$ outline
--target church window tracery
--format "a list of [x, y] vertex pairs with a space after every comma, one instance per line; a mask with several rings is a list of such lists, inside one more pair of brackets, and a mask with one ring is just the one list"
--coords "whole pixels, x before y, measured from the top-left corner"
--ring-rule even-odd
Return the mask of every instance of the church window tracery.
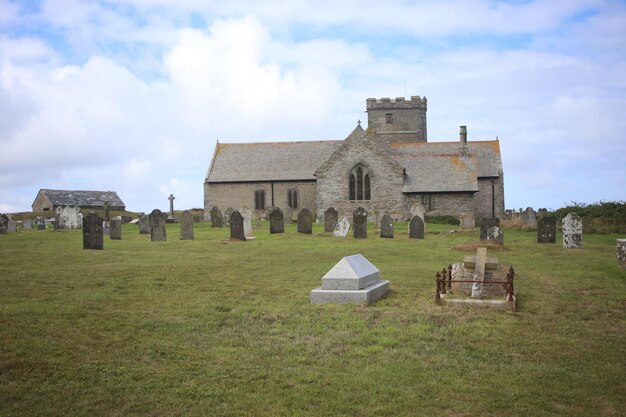
[[358, 164], [352, 168], [349, 178], [349, 200], [371, 200], [371, 184], [369, 170], [360, 164]]

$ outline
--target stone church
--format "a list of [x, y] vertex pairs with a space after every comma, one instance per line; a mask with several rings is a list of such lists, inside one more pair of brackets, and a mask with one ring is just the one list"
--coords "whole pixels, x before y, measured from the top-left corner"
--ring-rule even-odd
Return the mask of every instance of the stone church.
[[212, 206], [218, 206], [223, 211], [229, 207], [237, 209], [244, 206], [253, 209], [257, 217], [264, 217], [271, 207], [292, 208], [295, 212], [305, 207], [322, 219], [325, 211], [331, 206], [351, 218], [352, 212], [361, 205], [371, 214], [385, 212], [398, 220], [409, 219], [412, 205], [421, 202], [427, 215], [450, 215], [473, 214], [477, 220], [486, 217], [504, 217], [503, 171], [498, 140], [482, 141], [468, 141], [466, 126], [461, 126], [459, 140], [450, 142], [427, 142], [427, 99], [413, 96], [408, 100], [403, 97], [395, 98], [367, 99], [368, 128], [364, 130], [360, 124], [343, 140], [227, 144], [217, 143], [204, 183], [204, 209], [207, 220]]

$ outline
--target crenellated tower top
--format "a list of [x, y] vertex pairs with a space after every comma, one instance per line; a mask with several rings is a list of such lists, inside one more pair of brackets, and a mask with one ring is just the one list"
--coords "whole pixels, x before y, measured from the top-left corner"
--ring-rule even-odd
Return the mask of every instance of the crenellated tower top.
[[426, 121], [427, 101], [426, 97], [415, 96], [411, 96], [409, 101], [403, 97], [398, 97], [394, 99], [388, 98], [379, 98], [381, 99], [369, 98], [366, 101], [366, 110], [368, 114], [368, 128], [375, 130], [378, 135], [387, 143], [411, 142], [427, 142], [427, 126]]

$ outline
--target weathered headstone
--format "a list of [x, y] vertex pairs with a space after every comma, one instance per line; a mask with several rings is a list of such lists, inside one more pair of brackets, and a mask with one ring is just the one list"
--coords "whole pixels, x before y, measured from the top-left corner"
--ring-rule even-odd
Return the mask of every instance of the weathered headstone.
[[22, 226], [24, 230], [31, 230], [32, 228], [33, 222], [31, 219], [27, 219], [22, 221]]
[[388, 213], [382, 216], [380, 223], [380, 238], [394, 238], [394, 223], [393, 219]]
[[35, 221], [38, 230], [46, 230], [46, 220], [44, 217], [40, 216], [35, 219]]
[[179, 236], [180, 240], [194, 240], [194, 230], [193, 226], [194, 222], [192, 213], [188, 210], [182, 211], [180, 222], [180, 234]]
[[330, 207], [325, 211], [324, 216], [324, 231], [330, 233], [334, 232], [337, 225], [338, 219], [338, 212], [334, 207]]
[[484, 240], [487, 241], [494, 242], [500, 245], [504, 245], [504, 234], [503, 229], [502, 229], [498, 226], [494, 226], [487, 229], [487, 238]]
[[282, 210], [277, 207], [270, 212], [269, 216], [270, 230], [270, 234], [284, 233], [284, 216]]
[[482, 218], [480, 221], [480, 240], [487, 240], [487, 232], [489, 228], [496, 227], [494, 226], [500, 227], [500, 219], [498, 218]]
[[283, 212], [284, 223], [285, 225], [289, 225], [292, 224], [293, 220], [293, 209], [289, 207], [286, 207]]
[[150, 228], [149, 217], [148, 215], [144, 215], [139, 218], [139, 233], [142, 234], [150, 234]]
[[5, 234], [5, 236], [8, 232], [8, 227], [9, 217], [4, 214], [0, 214], [0, 234]]
[[165, 215], [158, 209], [154, 209], [149, 215], [149, 224], [151, 241], [166, 241], [166, 230]]
[[537, 219], [536, 214], [533, 208], [531, 207], [527, 207], [522, 214], [522, 222], [525, 226], [532, 227], [536, 227], [537, 223]]
[[618, 263], [618, 264], [622, 270], [626, 270], [626, 239], [617, 239], [616, 252]]
[[122, 236], [122, 220], [120, 216], [116, 216], [110, 219], [110, 226], [109, 235], [110, 239], [119, 240], [121, 240]]
[[109, 236], [110, 234], [110, 221], [105, 221], [107, 220], [103, 221], [103, 231], [104, 235]]
[[548, 210], [545, 208], [540, 208], [537, 212], [537, 216], [538, 220], [540, 218], [548, 215]]
[[417, 215], [414, 215], [409, 222], [409, 229], [408, 233], [410, 238], [415, 239], [424, 239], [425, 234], [425, 230], [424, 223], [423, 219]]
[[380, 271], [361, 254], [343, 257], [322, 279], [322, 286], [311, 291], [310, 298], [311, 303], [315, 304], [328, 303], [372, 303], [383, 297], [387, 294], [390, 285], [389, 281], [382, 281], [380, 278]]
[[17, 229], [17, 221], [12, 219], [8, 221], [7, 226], [7, 233], [16, 233]]
[[246, 239], [244, 231], [244, 219], [242, 215], [237, 211], [233, 211], [229, 219], [230, 231], [230, 238], [232, 239], [245, 241]]
[[412, 218], [415, 216], [419, 216], [422, 220], [424, 223], [425, 219], [425, 214], [426, 210], [424, 206], [419, 202], [416, 202], [411, 206], [410, 211], [410, 218]]
[[231, 207], [227, 207], [225, 211], [224, 210], [224, 215], [223, 219], [226, 226], [230, 226], [230, 219], [232, 215], [232, 214], [235, 210]]
[[572, 212], [567, 215], [562, 221], [563, 243], [563, 247], [567, 249], [579, 248], [583, 248], [583, 226], [582, 219], [577, 214]]
[[353, 232], [353, 238], [367, 238], [367, 214], [366, 210], [362, 207], [358, 207], [353, 213], [353, 225], [354, 223]]
[[546, 216], [539, 219], [537, 223], [537, 243], [542, 244], [556, 243], [556, 218]]
[[313, 221], [311, 212], [305, 208], [298, 213], [297, 224], [297, 233], [312, 234], [312, 225]]
[[473, 213], [461, 213], [459, 216], [460, 225], [460, 229], [465, 230], [469, 229], [473, 229], [475, 226], [475, 218]]
[[349, 232], [350, 226], [349, 220], [345, 217], [341, 217], [338, 221], [334, 231], [333, 230], [333, 235], [334, 237], [338, 237], [345, 238]]
[[76, 206], [61, 206], [56, 208], [55, 225], [55, 229], [76, 229], [82, 227], [82, 216], [80, 212], [80, 207]]
[[103, 221], [102, 217], [93, 212], [89, 212], [85, 217], [83, 224], [83, 249], [90, 249], [103, 250], [103, 231], [102, 227]]
[[211, 210], [210, 212], [211, 222], [213, 228], [222, 228], [223, 226], [224, 220], [222, 214], [220, 210], [217, 206], [214, 206]]
[[250, 240], [254, 239], [254, 235], [252, 225], [252, 211], [244, 205], [239, 211], [242, 216], [244, 220], [243, 225], [244, 229], [244, 233], [246, 240]]

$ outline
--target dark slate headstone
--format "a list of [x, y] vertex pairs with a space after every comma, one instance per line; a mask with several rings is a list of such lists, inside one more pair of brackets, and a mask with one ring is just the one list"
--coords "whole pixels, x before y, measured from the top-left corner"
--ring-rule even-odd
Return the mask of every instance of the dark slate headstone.
[[230, 217], [228, 222], [230, 226], [230, 238], [233, 239], [245, 241], [246, 239], [244, 231], [244, 219], [242, 215], [237, 211], [233, 211]]
[[217, 206], [215, 206], [211, 209], [210, 214], [212, 226], [210, 227], [217, 228], [222, 228], [224, 225], [224, 220], [222, 214], [220, 210]]
[[180, 240], [194, 240], [193, 217], [192, 213], [188, 210], [182, 211], [180, 222]]
[[480, 221], [480, 240], [484, 240], [484, 241], [488, 240], [488, 229], [494, 227], [500, 227], [500, 219], [498, 218], [482, 218]]
[[150, 233], [151, 241], [166, 241], [166, 226], [165, 215], [158, 209], [154, 209], [149, 215], [149, 221]]
[[362, 207], [358, 207], [353, 213], [353, 238], [367, 238], [367, 211]]
[[139, 218], [139, 233], [142, 234], [150, 234], [150, 230], [149, 217], [148, 215], [144, 215]]
[[231, 216], [234, 211], [234, 209], [230, 207], [229, 207], [225, 210], [224, 214], [223, 219], [226, 226], [229, 226], [230, 224], [230, 220]]
[[114, 217], [110, 220], [110, 224], [109, 235], [110, 239], [119, 240], [121, 240], [122, 236], [122, 227], [121, 229], [122, 222], [121, 217], [118, 216]]
[[424, 239], [425, 232], [424, 223], [423, 219], [418, 215], [414, 215], [411, 219], [409, 223], [409, 238], [418, 239]]
[[332, 233], [335, 229], [337, 225], [338, 219], [338, 214], [337, 210], [333, 207], [329, 207], [325, 212], [324, 217], [324, 231]]
[[388, 214], [384, 214], [380, 221], [380, 238], [394, 238], [394, 222], [392, 217]]
[[83, 249], [92, 249], [103, 250], [103, 244], [104, 236], [102, 227], [103, 219], [94, 212], [89, 212], [83, 220]]
[[8, 224], [9, 220], [7, 216], [3, 214], [0, 214], [0, 234], [7, 234], [8, 232]]
[[545, 216], [540, 218], [537, 224], [537, 243], [541, 244], [545, 244], [549, 243], [556, 244], [556, 218], [552, 217]]
[[275, 208], [270, 212], [269, 216], [270, 230], [270, 234], [284, 233], [284, 216], [282, 210], [279, 208]]
[[298, 213], [297, 222], [297, 233], [312, 234], [312, 226], [313, 220], [311, 212], [305, 208]]

